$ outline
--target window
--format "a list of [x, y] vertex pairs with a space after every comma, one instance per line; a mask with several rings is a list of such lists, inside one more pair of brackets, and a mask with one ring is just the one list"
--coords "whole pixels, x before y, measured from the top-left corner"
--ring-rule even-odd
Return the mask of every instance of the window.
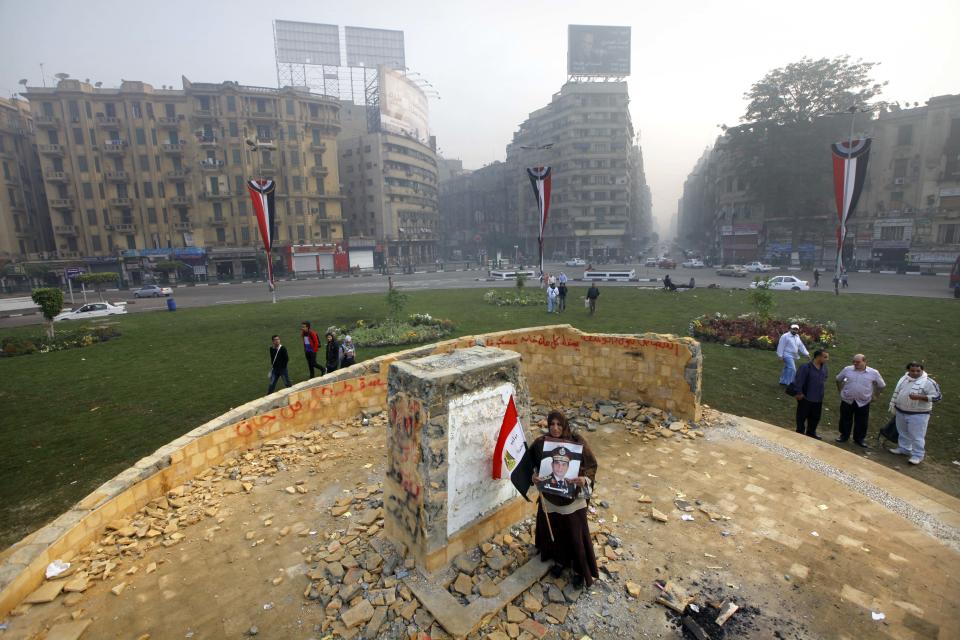
[[134, 234], [125, 236], [127, 248], [131, 250], [136, 250], [136, 240]]
[[98, 225], [98, 221], [95, 209], [87, 209], [86, 212], [87, 222], [88, 226], [92, 226], [93, 227]]
[[903, 240], [905, 227], [901, 226], [886, 226], [881, 228], [881, 240]]
[[143, 198], [153, 198], [153, 182], [143, 182]]
[[235, 191], [239, 194], [244, 194], [245, 186], [245, 182], [244, 177], [240, 175], [235, 175]]
[[902, 203], [904, 194], [903, 191], [893, 191], [890, 195], [891, 205], [895, 204], [898, 205]]
[[229, 132], [229, 136], [234, 137], [239, 137], [239, 129], [237, 121], [230, 121], [228, 127]]
[[242, 157], [240, 149], [232, 149], [232, 161], [234, 165], [238, 165], [242, 163]]
[[297, 225], [297, 236], [299, 242], [304, 243], [306, 239], [306, 234], [305, 225]]
[[137, 145], [146, 145], [146, 136], [144, 128], [137, 128], [135, 131], [135, 139]]
[[142, 118], [142, 112], [141, 103], [138, 101], [133, 101], [131, 105], [132, 114], [134, 118]]
[[72, 128], [73, 136], [73, 140], [74, 144], [79, 145], [83, 145], [84, 143], [83, 137], [83, 133], [81, 128]]
[[148, 102], [145, 106], [146, 106], [146, 110], [148, 118], [152, 120], [154, 119], [154, 115], [153, 104]]
[[303, 190], [302, 180], [301, 176], [293, 176], [292, 178], [293, 186], [293, 190], [298, 192]]
[[116, 117], [117, 114], [115, 104], [113, 103], [105, 103], [104, 107], [105, 111], [107, 117]]
[[216, 228], [216, 234], [217, 242], [222, 243], [226, 241], [226, 234], [224, 228]]
[[301, 200], [297, 200], [295, 203], [295, 211], [296, 215], [303, 215], [304, 211], [304, 202]]
[[290, 165], [296, 167], [300, 166], [300, 154], [296, 151], [292, 151], [290, 154]]
[[78, 171], [83, 172], [89, 172], [88, 161], [86, 155], [79, 155], [77, 158]]
[[68, 103], [68, 112], [71, 122], [79, 122], [80, 116], [79, 103], [75, 100], [69, 100]]
[[139, 167], [141, 171], [148, 172], [150, 171], [150, 164], [148, 155], [140, 155], [138, 159], [139, 163]]
[[157, 213], [155, 207], [147, 207], [147, 219], [148, 223], [153, 224], [157, 224]]
[[939, 224], [937, 240], [938, 244], [947, 244], [960, 243], [960, 224]]
[[292, 141], [297, 139], [297, 129], [295, 124], [287, 124], [287, 135], [288, 139]]
[[294, 105], [294, 101], [289, 99], [287, 100], [286, 101], [286, 111], [287, 115], [294, 115], [295, 113]]
[[91, 244], [93, 251], [101, 251], [102, 249], [101, 237], [98, 235], [92, 235], [91, 238]]
[[219, 221], [223, 220], [223, 216], [222, 203], [218, 202], [214, 202], [213, 207], [214, 219]]
[[907, 176], [908, 159], [896, 159], [894, 162], [894, 178], [902, 178]]
[[164, 184], [162, 181], [157, 183], [158, 189], [158, 196], [162, 198], [165, 197], [165, 189]]
[[227, 112], [236, 112], [236, 100], [235, 96], [229, 95], [226, 98]]
[[82, 194], [85, 199], [93, 199], [93, 188], [92, 183], [88, 182], [84, 182], [81, 186], [82, 186]]
[[175, 104], [165, 103], [164, 108], [165, 117], [172, 119], [176, 117], [175, 108]]
[[913, 124], [906, 124], [898, 127], [897, 134], [897, 145], [909, 145], [912, 143], [913, 133]]
[[240, 232], [241, 230], [241, 242], [246, 245], [250, 243], [250, 227], [241, 227]]
[[101, 172], [101, 168], [99, 156], [94, 156], [94, 160], [95, 172], [99, 173]]

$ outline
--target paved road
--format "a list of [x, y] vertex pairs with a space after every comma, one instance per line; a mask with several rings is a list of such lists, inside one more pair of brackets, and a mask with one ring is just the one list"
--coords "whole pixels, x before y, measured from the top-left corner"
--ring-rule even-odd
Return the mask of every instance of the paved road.
[[[932, 276], [854, 273], [849, 276], [849, 287], [841, 293], [866, 293], [941, 298], [951, 297], [946, 276]], [[278, 283], [278, 300], [308, 297], [386, 292], [388, 286], [387, 277], [378, 274], [369, 276], [311, 279]], [[173, 293], [179, 308], [270, 301], [270, 295], [264, 283], [251, 282], [176, 288]], [[488, 282], [485, 271], [436, 272], [392, 275], [394, 283], [407, 290], [459, 288], [513, 287], [513, 281]], [[654, 285], [645, 279], [660, 279], [668, 272], [675, 283], [686, 283], [693, 276], [699, 289], [713, 283], [725, 288], [745, 288], [753, 278], [736, 278], [716, 276], [713, 269], [663, 269], [616, 265], [603, 265], [597, 269], [634, 268], [641, 283], [608, 282], [599, 285], [605, 287], [632, 287]], [[108, 291], [103, 295], [109, 301], [126, 300], [131, 313], [166, 309], [166, 299], [135, 299], [129, 291]], [[21, 298], [0, 298], [0, 315], [28, 311], [29, 299]], [[37, 315], [26, 315], [21, 317], [0, 318], [0, 327], [40, 323], [43, 317]], [[550, 273], [566, 272], [569, 277], [582, 276], [582, 268], [570, 268], [558, 263], [545, 265]], [[789, 274], [813, 281], [812, 272], [776, 271], [766, 275]], [[828, 276], [821, 279], [821, 290], [830, 291], [832, 284]], [[75, 293], [77, 307], [83, 299]], [[573, 281], [573, 286], [585, 286], [582, 282]], [[95, 294], [88, 294], [88, 300], [96, 299]]]

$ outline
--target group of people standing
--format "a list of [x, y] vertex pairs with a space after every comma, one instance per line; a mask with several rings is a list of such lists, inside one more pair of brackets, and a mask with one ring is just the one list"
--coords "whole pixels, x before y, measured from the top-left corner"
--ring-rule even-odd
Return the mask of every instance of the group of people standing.
[[[334, 329], [326, 331], [323, 364], [318, 363], [318, 356], [320, 352], [320, 342], [318, 334], [312, 328], [310, 322], [304, 321], [301, 325], [301, 337], [310, 378], [327, 373], [353, 365], [356, 358], [356, 348], [350, 335], [345, 336], [342, 343], [337, 339]], [[269, 377], [270, 381], [267, 393], [272, 393], [281, 377], [287, 387], [291, 386], [288, 370], [289, 356], [287, 349], [281, 343], [279, 335], [273, 335], [270, 349], [271, 367]]]
[[[545, 279], [548, 283], [547, 292], [547, 313], [560, 313], [566, 310], [566, 303], [568, 291], [567, 283], [569, 278], [562, 272], [557, 276], [545, 274]], [[586, 307], [591, 315], [595, 314], [597, 302], [600, 292], [595, 283], [591, 283], [586, 295]]]
[[[799, 336], [800, 326], [792, 323], [789, 331], [781, 336], [776, 353], [783, 363], [779, 382], [797, 402], [796, 415], [796, 432], [821, 440], [816, 430], [821, 417], [828, 375], [829, 352], [822, 349], [815, 350], [811, 357]], [[943, 398], [938, 384], [925, 373], [923, 363], [911, 361], [906, 366], [906, 372], [897, 383], [888, 407], [895, 419], [898, 447], [888, 449], [891, 453], [908, 456], [909, 463], [916, 465], [921, 463], [925, 455], [925, 436], [933, 405]], [[845, 367], [834, 377], [840, 397], [839, 435], [834, 441], [845, 444], [852, 437], [854, 444], [869, 449], [866, 440], [871, 405], [881, 394], [887, 385], [877, 369], [868, 366], [866, 356], [859, 353], [853, 356], [852, 364]], [[796, 360], [801, 355], [811, 359], [797, 370]]]

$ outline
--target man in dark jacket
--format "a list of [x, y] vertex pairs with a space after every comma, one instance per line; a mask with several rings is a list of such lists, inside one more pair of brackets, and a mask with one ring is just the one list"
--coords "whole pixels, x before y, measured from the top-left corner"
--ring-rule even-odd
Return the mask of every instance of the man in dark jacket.
[[598, 288], [595, 283], [592, 283], [589, 289], [588, 289], [586, 297], [588, 301], [589, 312], [592, 316], [595, 313], [597, 302], [600, 292]]
[[273, 392], [280, 377], [284, 380], [286, 387], [290, 387], [291, 384], [288, 373], [288, 366], [289, 358], [287, 350], [282, 344], [278, 335], [273, 335], [270, 350], [271, 365], [270, 376], [270, 382], [267, 393], [268, 395]]
[[328, 331], [326, 334], [326, 372], [329, 373], [337, 370], [340, 366], [342, 356], [339, 344], [334, 334]]
[[317, 354], [319, 350], [319, 339], [317, 333], [312, 330], [310, 322], [303, 322], [301, 325], [301, 334], [306, 358], [309, 370], [309, 377], [315, 377], [315, 369], [320, 369], [320, 375], [324, 373], [322, 365], [318, 365], [317, 360]]
[[829, 358], [828, 352], [824, 350], [815, 350], [812, 361], [801, 366], [796, 375], [793, 382], [797, 392], [795, 396], [798, 402], [796, 413], [796, 431], [822, 441], [822, 436], [817, 435], [816, 430], [821, 417], [822, 407], [825, 391], [825, 384], [828, 374], [827, 362]]

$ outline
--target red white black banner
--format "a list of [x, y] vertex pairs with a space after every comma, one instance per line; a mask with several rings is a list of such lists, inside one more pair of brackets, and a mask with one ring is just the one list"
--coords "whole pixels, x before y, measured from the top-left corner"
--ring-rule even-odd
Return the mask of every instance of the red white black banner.
[[510, 479], [519, 492], [526, 498], [526, 494], [531, 484], [533, 467], [528, 455], [525, 435], [519, 417], [513, 396], [511, 395], [504, 415], [494, 452], [492, 475], [494, 479]]
[[832, 144], [835, 196], [838, 215], [838, 223], [836, 232], [837, 248], [835, 273], [839, 274], [843, 269], [842, 259], [847, 223], [854, 213], [865, 181], [871, 141], [868, 137]]
[[545, 230], [549, 213], [551, 188], [552, 183], [551, 170], [550, 166], [539, 166], [526, 169], [537, 201], [539, 216], [539, 233], [538, 238], [540, 274], [542, 277], [543, 271], [543, 255]]
[[252, 179], [247, 182], [247, 188], [253, 202], [253, 206], [261, 236], [263, 240], [267, 256], [268, 280], [272, 290], [274, 284], [271, 253], [273, 241], [276, 233], [276, 218], [274, 201], [275, 183], [272, 179]]

